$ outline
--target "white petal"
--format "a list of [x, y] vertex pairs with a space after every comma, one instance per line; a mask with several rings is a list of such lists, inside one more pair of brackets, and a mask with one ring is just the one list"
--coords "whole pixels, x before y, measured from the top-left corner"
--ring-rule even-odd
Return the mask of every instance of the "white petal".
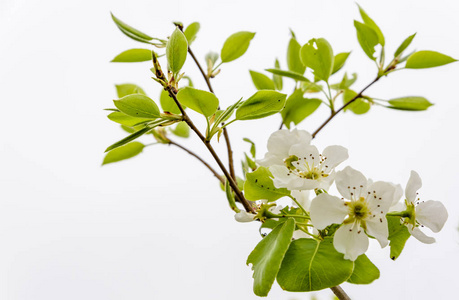
[[380, 244], [382, 249], [388, 245], [388, 234], [389, 236], [388, 227], [387, 221], [385, 217], [386, 216], [379, 218], [373, 218], [372, 220], [368, 220], [366, 223], [367, 228], [366, 231], [367, 233], [377, 239]]
[[348, 166], [344, 170], [337, 172], [335, 179], [337, 189], [343, 197], [350, 200], [355, 199], [355, 190], [357, 190], [358, 194], [364, 194], [366, 191], [367, 180], [364, 175], [360, 172]]
[[411, 170], [411, 174], [406, 187], [405, 192], [405, 196], [409, 203], [414, 203], [416, 199], [416, 193], [422, 186], [422, 181], [420, 177], [417, 172]]
[[397, 205], [397, 202], [398, 204], [400, 200], [403, 195], [403, 189], [400, 184], [394, 185], [396, 184], [391, 183], [391, 185], [395, 188], [393, 200], [391, 204], [391, 207]]
[[357, 230], [352, 228], [354, 224], [347, 224], [341, 226], [335, 233], [333, 242], [335, 249], [339, 252], [344, 254], [344, 258], [354, 261], [358, 258], [357, 257], [366, 252], [368, 248], [369, 244], [369, 240], [363, 230]]
[[431, 244], [435, 242], [435, 238], [427, 236], [417, 227], [416, 227], [412, 230], [410, 225], [407, 227], [410, 234], [421, 242], [427, 244]]
[[289, 151], [289, 155], [294, 155], [298, 157], [298, 161], [294, 163], [294, 166], [298, 168], [303, 171], [307, 171], [311, 170], [315, 167], [319, 168], [318, 167], [320, 162], [320, 157], [318, 149], [314, 146], [305, 143], [292, 145]]
[[366, 198], [371, 210], [374, 215], [379, 213], [386, 214], [390, 207], [392, 203], [394, 196], [395, 188], [393, 184], [386, 182], [378, 181], [369, 186], [368, 187]]
[[299, 181], [295, 182], [294, 184], [292, 183], [288, 188], [291, 190], [311, 190], [317, 188], [319, 188], [320, 184], [320, 181], [316, 180], [301, 178], [298, 177]]
[[323, 169], [322, 170], [326, 172], [324, 173], [329, 173], [337, 166], [344, 161], [349, 157], [347, 149], [341, 146], [335, 145], [331, 146], [326, 147], [322, 153], [324, 160], [322, 164], [323, 165]]
[[428, 200], [430, 201], [422, 202], [416, 206], [416, 220], [421, 224], [427, 227], [436, 233], [440, 231], [443, 227], [448, 217], [447, 211], [444, 205], [439, 201]]
[[274, 165], [269, 167], [269, 171], [271, 172], [274, 177], [273, 183], [276, 188], [282, 188], [287, 187], [294, 178], [294, 176], [292, 175], [287, 167], [282, 165]]
[[241, 211], [235, 214], [235, 220], [239, 222], [249, 222], [254, 221], [255, 214], [250, 213], [241, 210]]
[[340, 198], [324, 193], [322, 193], [312, 200], [310, 208], [310, 212], [311, 222], [317, 229], [323, 229], [329, 225], [335, 223], [339, 224], [343, 222], [344, 219], [349, 212], [349, 210], [345, 204]]
[[284, 159], [285, 157], [273, 154], [268, 152], [269, 153], [266, 153], [264, 158], [256, 161], [259, 165], [267, 167], [274, 165], [283, 165], [284, 163]]
[[394, 205], [390, 207], [388, 212], [397, 212], [395, 211], [400, 212], [406, 210], [406, 204], [401, 202], [399, 202]]
[[[309, 211], [311, 201], [310, 198], [310, 191], [308, 190], [295, 190], [291, 192], [291, 194], [299, 203], [303, 208]], [[295, 206], [297, 205], [295, 204], [294, 204]]]
[[336, 173], [333, 171], [330, 175], [326, 177], [322, 177], [318, 179], [319, 184], [318, 188], [324, 189], [324, 190], [328, 191], [333, 182], [335, 178]]
[[310, 238], [312, 237], [306, 234], [306, 233], [301, 230], [295, 230], [292, 237], [294, 239], [306, 238]]

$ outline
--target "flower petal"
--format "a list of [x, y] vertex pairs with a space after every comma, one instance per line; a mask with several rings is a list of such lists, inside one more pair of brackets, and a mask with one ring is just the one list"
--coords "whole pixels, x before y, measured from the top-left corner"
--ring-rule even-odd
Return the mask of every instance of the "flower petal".
[[360, 172], [348, 166], [344, 170], [337, 172], [335, 179], [337, 189], [343, 197], [350, 200], [355, 199], [354, 195], [355, 193], [353, 188], [355, 187], [359, 194], [364, 194], [366, 191], [367, 180], [364, 175]]
[[[295, 198], [303, 208], [309, 211], [310, 206], [311, 202], [310, 197], [310, 191], [308, 190], [295, 190], [291, 192], [291, 196]], [[296, 202], [294, 205], [296, 206]]]
[[239, 222], [250, 222], [254, 221], [255, 214], [250, 213], [241, 210], [241, 211], [235, 214], [235, 220]]
[[317, 147], [304, 143], [296, 144], [291, 146], [289, 151], [289, 155], [294, 155], [298, 157], [298, 161], [294, 163], [294, 166], [298, 168], [302, 171], [308, 171], [318, 167], [320, 163], [320, 155]]
[[294, 178], [293, 177], [290, 173], [290, 171], [286, 166], [280, 165], [274, 165], [269, 167], [269, 170], [274, 177], [273, 182], [275, 187], [278, 188], [282, 188], [287, 187]]
[[400, 200], [403, 195], [403, 189], [400, 184], [394, 185], [396, 184], [391, 183], [391, 184], [394, 188], [395, 189], [394, 194], [393, 200], [391, 204], [391, 207], [397, 205], [397, 202], [398, 204]]
[[369, 244], [369, 240], [363, 230], [359, 230], [353, 229], [354, 224], [345, 224], [340, 227], [335, 233], [333, 242], [335, 249], [339, 252], [344, 254], [344, 259], [349, 259], [354, 262], [357, 258], [359, 256], [367, 251]]
[[322, 170], [326, 173], [330, 173], [334, 168], [344, 161], [349, 158], [348, 151], [345, 147], [340, 146], [336, 145], [332, 145], [334, 146], [329, 146], [324, 149], [322, 153], [323, 158], [324, 160], [322, 164], [323, 166]]
[[422, 186], [422, 181], [420, 177], [417, 172], [411, 170], [411, 174], [406, 186], [405, 192], [405, 196], [409, 203], [414, 203], [416, 199], [416, 193]]
[[311, 203], [310, 210], [310, 215], [312, 224], [318, 229], [321, 230], [330, 225], [334, 223], [340, 224], [348, 214], [349, 210], [344, 201], [337, 197], [324, 193], [322, 193], [313, 199]]
[[373, 219], [367, 221], [366, 224], [366, 232], [370, 235], [377, 239], [380, 244], [382, 249], [388, 245], [388, 234], [389, 236], [388, 227], [387, 221], [384, 215], [383, 217], [379, 218], [371, 218]]
[[443, 227], [448, 217], [447, 211], [444, 205], [439, 201], [428, 200], [430, 201], [422, 202], [416, 206], [416, 220], [421, 224], [427, 227], [436, 233], [440, 231]]
[[410, 225], [408, 226], [407, 226], [409, 233], [418, 240], [423, 243], [427, 244], [431, 244], [435, 242], [435, 238], [427, 236], [417, 227], [416, 227], [413, 229], [412, 230]]
[[310, 236], [301, 230], [295, 230], [293, 233], [293, 234], [292, 238], [296, 240], [296, 239], [305, 238], [311, 238], [311, 236]]
[[366, 196], [367, 201], [373, 214], [383, 214], [382, 218], [385, 218], [384, 214], [385, 215], [389, 209], [392, 203], [394, 196], [395, 188], [393, 184], [387, 182], [379, 181], [368, 186], [368, 192]]

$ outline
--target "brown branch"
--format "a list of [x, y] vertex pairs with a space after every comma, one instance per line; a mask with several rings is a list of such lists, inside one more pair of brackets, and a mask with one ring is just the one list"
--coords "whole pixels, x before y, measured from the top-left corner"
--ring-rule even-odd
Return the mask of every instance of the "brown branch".
[[351, 300], [351, 299], [339, 285], [338, 286], [332, 287], [330, 288], [336, 296], [338, 299], [343, 300]]
[[382, 77], [380, 76], [378, 76], [369, 84], [364, 88], [353, 98], [339, 109], [331, 114], [319, 128], [312, 134], [312, 138], [315, 138], [318, 133], [340, 112], [345, 108], [354, 102], [359, 98], [362, 96], [363, 92], [367, 89]]
[[222, 184], [225, 184], [225, 182], [223, 178], [205, 161], [200, 157], [196, 154], [190, 150], [179, 144], [169, 139], [169, 145], [173, 145], [185, 151], [197, 159], [207, 167]]

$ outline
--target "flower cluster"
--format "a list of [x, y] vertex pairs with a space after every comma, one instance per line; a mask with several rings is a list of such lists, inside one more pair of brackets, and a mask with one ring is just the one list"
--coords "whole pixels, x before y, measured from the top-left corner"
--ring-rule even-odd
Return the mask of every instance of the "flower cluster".
[[[378, 241], [381, 247], [387, 247], [389, 234], [387, 216], [396, 217], [406, 226], [410, 234], [423, 243], [433, 243], [435, 239], [424, 234], [419, 228], [426, 226], [434, 232], [440, 232], [448, 216], [446, 209], [441, 202], [430, 200], [422, 203], [417, 195], [417, 191], [422, 185], [420, 177], [416, 172], [412, 171], [405, 190], [405, 201], [400, 202], [403, 192], [402, 187], [389, 182], [379, 181], [374, 182], [366, 177], [360, 172], [348, 166], [339, 172], [334, 169], [349, 157], [347, 149], [341, 146], [328, 146], [320, 153], [316, 147], [310, 144], [312, 137], [308, 132], [296, 129], [292, 131], [282, 130], [273, 133], [268, 140], [268, 151], [263, 159], [256, 161], [259, 165], [268, 168], [272, 175], [273, 184], [277, 188], [285, 188], [291, 191], [291, 198], [303, 209], [309, 225], [301, 237], [311, 237], [321, 238], [331, 232], [335, 249], [344, 254], [344, 258], [354, 261], [369, 248], [369, 238], [373, 238]], [[236, 215], [236, 220], [241, 221], [252, 221], [257, 216], [243, 212]], [[333, 182], [341, 197], [335, 196], [328, 192]], [[309, 201], [308, 194], [310, 190], [315, 191], [316, 197]]]

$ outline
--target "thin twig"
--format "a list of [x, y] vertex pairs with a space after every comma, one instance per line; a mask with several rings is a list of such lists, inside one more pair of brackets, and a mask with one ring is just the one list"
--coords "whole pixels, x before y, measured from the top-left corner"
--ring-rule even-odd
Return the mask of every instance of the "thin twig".
[[363, 92], [367, 89], [377, 81], [381, 78], [381, 76], [377, 76], [373, 81], [360, 91], [357, 95], [335, 112], [331, 114], [319, 128], [312, 134], [312, 138], [316, 138], [315, 137], [335, 116], [345, 108], [351, 104], [355, 101], [362, 96]]
[[342, 288], [338, 285], [339, 286], [332, 287], [330, 288], [333, 292], [338, 298], [338, 299], [343, 300], [351, 300], [351, 299]]
[[173, 145], [185, 151], [196, 158], [207, 167], [222, 184], [225, 184], [225, 180], [212, 168], [209, 164], [196, 154], [190, 150], [183, 146], [169, 139], [169, 145]]

